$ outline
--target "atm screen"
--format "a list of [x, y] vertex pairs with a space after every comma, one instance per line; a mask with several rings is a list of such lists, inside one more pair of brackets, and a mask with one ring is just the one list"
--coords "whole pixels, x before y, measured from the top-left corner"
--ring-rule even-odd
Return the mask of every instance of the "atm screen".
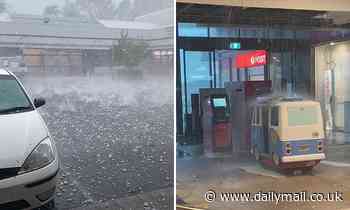
[[226, 98], [214, 98], [213, 100], [213, 104], [215, 108], [221, 108], [219, 107], [225, 108], [226, 106]]

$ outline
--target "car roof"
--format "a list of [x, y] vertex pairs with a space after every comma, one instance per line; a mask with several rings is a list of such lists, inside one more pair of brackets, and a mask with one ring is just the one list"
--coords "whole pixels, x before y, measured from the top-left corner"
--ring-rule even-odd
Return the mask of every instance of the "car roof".
[[7, 71], [3, 69], [0, 69], [0, 75], [9, 75], [11, 74]]

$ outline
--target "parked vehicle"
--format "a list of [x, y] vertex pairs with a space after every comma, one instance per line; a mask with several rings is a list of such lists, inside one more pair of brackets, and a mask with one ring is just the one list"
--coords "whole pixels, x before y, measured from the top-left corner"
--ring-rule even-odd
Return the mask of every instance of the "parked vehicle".
[[52, 207], [56, 183], [56, 176], [59, 170], [59, 160], [55, 144], [44, 121], [37, 110], [37, 109], [45, 104], [45, 100], [41, 98], [31, 100], [24, 88], [14, 74], [5, 70], [0, 69], [0, 167], [0, 209], [30, 209], [50, 204]]
[[323, 159], [325, 159], [324, 144], [324, 133], [322, 115], [319, 102], [299, 99], [297, 98], [290, 98], [280, 99], [264, 99], [257, 102], [252, 111], [251, 130], [251, 153], [255, 156], [256, 160], [271, 160], [274, 165], [280, 168], [299, 168], [309, 170], [319, 163]]

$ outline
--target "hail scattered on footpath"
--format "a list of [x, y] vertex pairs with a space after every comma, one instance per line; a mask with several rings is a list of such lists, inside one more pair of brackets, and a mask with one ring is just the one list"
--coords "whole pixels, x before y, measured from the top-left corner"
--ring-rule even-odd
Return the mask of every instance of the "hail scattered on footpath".
[[[173, 163], [173, 101], [171, 81], [166, 78], [159, 78], [154, 80], [136, 81], [120, 81], [107, 78], [70, 77], [62, 78], [24, 78], [24, 83], [33, 96], [41, 96], [45, 97], [47, 104], [40, 110], [58, 147], [61, 160], [61, 170], [58, 181], [56, 205], [58, 209], [67, 209], [97, 205], [128, 198], [137, 209], [172, 209]], [[136, 195], [146, 195], [152, 191], [152, 196], [145, 199], [131, 200]]]

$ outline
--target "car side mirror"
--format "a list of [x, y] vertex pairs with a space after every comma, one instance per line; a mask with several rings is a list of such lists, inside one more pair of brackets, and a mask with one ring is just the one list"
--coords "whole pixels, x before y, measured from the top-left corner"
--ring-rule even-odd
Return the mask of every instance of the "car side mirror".
[[46, 102], [44, 98], [35, 98], [34, 101], [34, 105], [37, 109], [38, 108], [42, 106], [45, 105]]

